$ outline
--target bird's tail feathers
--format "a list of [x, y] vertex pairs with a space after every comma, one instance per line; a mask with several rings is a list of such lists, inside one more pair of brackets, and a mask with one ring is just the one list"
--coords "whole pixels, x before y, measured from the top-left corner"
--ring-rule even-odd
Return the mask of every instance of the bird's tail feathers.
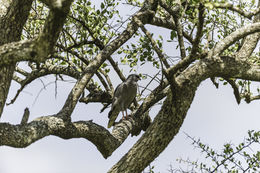
[[119, 113], [120, 112], [112, 109], [111, 109], [108, 114], [109, 122], [108, 121], [108, 126], [107, 127], [109, 128], [113, 126]]
[[113, 112], [113, 109], [111, 109], [108, 114], [108, 115], [109, 120]]

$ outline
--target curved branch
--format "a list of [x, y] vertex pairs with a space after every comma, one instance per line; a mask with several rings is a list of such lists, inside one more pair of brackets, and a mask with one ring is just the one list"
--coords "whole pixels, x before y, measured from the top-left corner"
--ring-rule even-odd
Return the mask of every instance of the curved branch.
[[233, 89], [233, 93], [235, 97], [238, 104], [240, 104], [241, 100], [241, 97], [239, 91], [239, 86], [236, 84], [235, 80], [229, 79], [228, 78], [224, 78], [231, 86]]
[[[26, 78], [22, 80], [15, 75], [14, 74], [13, 79], [19, 83], [20, 83], [21, 86], [14, 97], [7, 105], [13, 104], [16, 100], [19, 95], [27, 85], [36, 79], [51, 74], [63, 74], [72, 77], [76, 79], [79, 79], [82, 74], [74, 69], [69, 67], [59, 66], [47, 63], [43, 65], [42, 65], [40, 69], [34, 69], [31, 73], [23, 72], [23, 76], [24, 74]], [[20, 74], [20, 71], [19, 72]]]
[[63, 5], [61, 9], [51, 9], [49, 14], [45, 22], [43, 30], [40, 34], [38, 38], [30, 40], [14, 42], [6, 44], [0, 46], [0, 66], [11, 64], [21, 61], [25, 61], [27, 60], [37, 62], [42, 62], [48, 58], [51, 53], [53, 53], [54, 44], [55, 45], [66, 18], [69, 11], [72, 0], [63, 0], [62, 5]]
[[[154, 16], [152, 20], [148, 22], [150, 23], [149, 24], [161, 27], [172, 30], [172, 29], [176, 31], [177, 31], [176, 25], [175, 24], [172, 20], [168, 20]], [[192, 37], [187, 33], [185, 31], [181, 31], [183, 32], [183, 36], [192, 44], [194, 41]]]
[[[102, 154], [104, 158], [109, 157], [124, 141], [128, 136], [131, 132], [135, 136], [136, 131], [145, 130], [148, 126], [150, 124], [150, 120], [148, 114], [144, 114], [138, 118], [126, 120], [116, 125], [111, 133], [105, 128], [101, 126], [90, 121], [83, 121], [71, 122], [65, 121], [61, 117], [65, 116], [58, 114], [56, 115], [46, 116], [40, 117], [28, 123], [24, 121], [18, 125], [14, 125], [7, 123], [0, 123], [0, 146], [6, 145], [19, 148], [23, 148], [47, 136], [52, 135], [60, 137], [64, 139], [79, 138], [84, 138], [92, 142]], [[29, 112], [24, 113], [29, 115]]]
[[250, 19], [254, 16], [260, 13], [260, 9], [259, 7], [251, 12], [252, 11], [248, 11], [240, 10], [242, 9], [230, 3], [226, 2], [224, 3], [213, 3], [213, 6], [216, 8], [224, 9], [228, 9], [232, 11], [236, 12], [241, 15], [249, 19]]
[[167, 96], [160, 111], [156, 116], [153, 122], [142, 136], [126, 154], [121, 158], [119, 162], [112, 167], [109, 171], [109, 173], [119, 173], [123, 172], [127, 173], [136, 172], [140, 172], [163, 151], [178, 132], [183, 122], [195, 95], [197, 88], [202, 81], [210, 77], [222, 76], [229, 77], [246, 78], [252, 80], [260, 81], [260, 66], [255, 65], [230, 57], [218, 57], [222, 60], [205, 58], [197, 62], [188, 68], [176, 77], [176, 84], [173, 89], [168, 89]]
[[[257, 44], [260, 37], [260, 33], [255, 33], [251, 35], [249, 35], [247, 36], [244, 41], [242, 46], [238, 52], [237, 53], [237, 57], [241, 59], [246, 59], [251, 55], [255, 48]], [[256, 23], [256, 22], [260, 22], [260, 14], [257, 14], [254, 18], [253, 22]], [[260, 1], [258, 1], [258, 7], [260, 10]]]
[[260, 95], [252, 96], [249, 94], [248, 95], [244, 95], [245, 99], [246, 102], [249, 103], [252, 101], [256, 100], [260, 100]]
[[220, 55], [222, 52], [236, 41], [248, 35], [252, 34], [256, 32], [260, 32], [260, 22], [258, 22], [256, 23], [250, 24], [240, 28], [233, 32], [229, 35], [217, 43], [215, 46], [209, 53], [211, 56]]

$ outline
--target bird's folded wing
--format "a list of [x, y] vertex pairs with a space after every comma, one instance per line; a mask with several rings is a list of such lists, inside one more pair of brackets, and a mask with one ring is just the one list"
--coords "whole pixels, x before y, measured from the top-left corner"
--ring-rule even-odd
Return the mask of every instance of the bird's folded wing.
[[125, 91], [127, 88], [126, 84], [124, 82], [117, 86], [117, 88], [115, 90], [113, 100], [112, 107], [108, 115], [109, 118], [108, 127], [109, 128], [114, 125], [114, 123], [120, 111], [120, 105], [118, 104], [122, 104], [121, 101], [125, 100], [122, 98], [125, 92]]

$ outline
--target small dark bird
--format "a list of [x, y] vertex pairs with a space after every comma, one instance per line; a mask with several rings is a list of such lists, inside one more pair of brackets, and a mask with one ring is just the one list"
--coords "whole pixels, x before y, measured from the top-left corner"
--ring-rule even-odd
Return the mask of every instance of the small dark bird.
[[[112, 102], [112, 106], [110, 111], [108, 115], [109, 118], [108, 127], [109, 128], [113, 125], [120, 111], [122, 111], [122, 115], [123, 115], [122, 119], [126, 118], [127, 119], [128, 118], [127, 109], [134, 100], [135, 96], [136, 98], [137, 88], [138, 86], [137, 81], [140, 80], [140, 76], [136, 74], [132, 74], [127, 77], [126, 81], [118, 85], [115, 90]], [[125, 110], [126, 115], [125, 117], [124, 112]]]

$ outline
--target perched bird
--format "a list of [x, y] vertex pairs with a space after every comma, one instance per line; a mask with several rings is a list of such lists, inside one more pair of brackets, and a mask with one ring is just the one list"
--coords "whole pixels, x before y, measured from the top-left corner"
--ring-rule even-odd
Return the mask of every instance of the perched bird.
[[[137, 81], [141, 79], [140, 78], [139, 75], [135, 74], [132, 74], [127, 77], [127, 79], [123, 83], [119, 84], [115, 90], [112, 102], [112, 106], [110, 111], [108, 115], [109, 118], [108, 127], [109, 128], [113, 125], [120, 111], [122, 111], [123, 118], [122, 119], [126, 118], [126, 120], [128, 116], [127, 113], [127, 109], [134, 100], [135, 96], [136, 98], [137, 88], [138, 86]], [[124, 110], [126, 114], [126, 117], [124, 115]]]

